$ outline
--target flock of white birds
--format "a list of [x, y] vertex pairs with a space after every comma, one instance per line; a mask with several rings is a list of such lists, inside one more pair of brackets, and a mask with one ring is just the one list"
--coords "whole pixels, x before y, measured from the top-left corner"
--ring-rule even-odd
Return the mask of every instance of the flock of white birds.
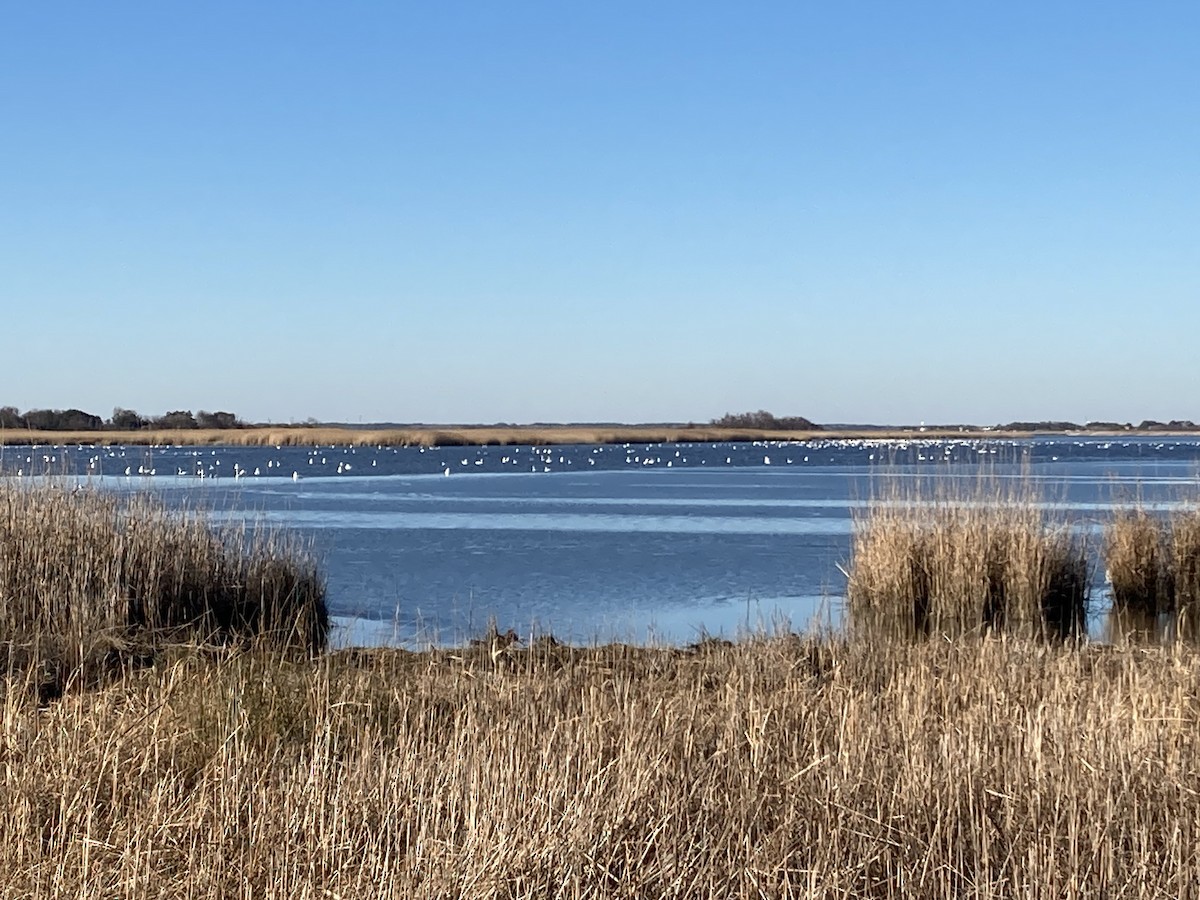
[[[837, 465], [858, 462], [874, 465], [896, 462], [959, 462], [998, 456], [1004, 460], [1016, 460], [1030, 441], [973, 438], [901, 439], [889, 438], [721, 443], [668, 443], [555, 446], [406, 447], [325, 445], [306, 448], [298, 459], [299, 448], [260, 448], [155, 446], [69, 447], [64, 446], [0, 448], [0, 472], [19, 476], [63, 472], [93, 476], [148, 478], [161, 474], [181, 478], [210, 479], [281, 478], [299, 482], [302, 478], [377, 473], [382, 459], [385, 472], [395, 473], [397, 466], [388, 464], [388, 455], [423, 454], [427, 460], [407, 465], [404, 474], [440, 472], [444, 476], [470, 471], [546, 473], [599, 466], [608, 470], [628, 467]], [[1041, 440], [1040, 444], [1051, 462], [1060, 459], [1052, 450], [1056, 443], [1104, 451], [1132, 447], [1134, 442], [1103, 440]], [[1139, 443], [1143, 452], [1170, 451], [1183, 444], [1196, 450], [1196, 441]], [[251, 467], [232, 457], [240, 451], [258, 457]]]

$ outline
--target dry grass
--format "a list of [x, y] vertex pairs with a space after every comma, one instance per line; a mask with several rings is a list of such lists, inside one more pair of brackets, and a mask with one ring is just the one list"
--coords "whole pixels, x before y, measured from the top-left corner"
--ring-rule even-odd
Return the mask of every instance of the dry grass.
[[1170, 525], [1171, 545], [1171, 578], [1174, 590], [1175, 607], [1180, 633], [1194, 639], [1200, 636], [1200, 510], [1193, 506], [1179, 511], [1172, 516]]
[[[1040, 639], [1078, 628], [1086, 564], [1076, 540], [1020, 487], [1009, 490], [983, 479], [963, 493], [892, 492], [856, 523], [850, 615], [878, 626], [817, 640], [784, 635], [669, 649], [627, 647], [570, 648], [546, 639], [522, 650], [494, 628], [478, 646], [422, 653], [364, 649], [300, 658], [260, 640], [220, 654], [172, 645], [84, 690], [46, 697], [40, 669], [21, 663], [19, 647], [48, 645], [86, 657], [111, 636], [197, 628], [201, 637], [217, 632], [227, 605], [235, 625], [308, 622], [308, 648], [324, 641], [324, 612], [316, 596], [257, 619], [236, 602], [253, 585], [291, 583], [280, 572], [316, 574], [244, 534], [215, 531], [201, 518], [173, 515], [142, 496], [129, 501], [55, 486], [0, 488], [0, 625], [12, 635], [0, 683], [0, 897], [204, 898], [863, 897], [1193, 897], [1200, 869], [1200, 651], [1192, 644], [1102, 647]], [[958, 640], [891, 641], [916, 631], [960, 635]]]
[[324, 646], [328, 625], [322, 577], [296, 544], [282, 535], [235, 526], [216, 528], [200, 513], [173, 513], [147, 493], [126, 497], [52, 481], [33, 485], [0, 483], [0, 650], [11, 659], [46, 668], [47, 681], [42, 691], [58, 692], [72, 679], [92, 680], [116, 665], [151, 653], [157, 641], [180, 639], [225, 642], [248, 638], [314, 651]]
[[0, 443], [17, 444], [179, 445], [225, 446], [303, 446], [326, 445], [383, 446], [536, 445], [743, 441], [754, 440], [797, 440], [829, 436], [822, 432], [804, 431], [789, 432], [678, 426], [566, 426], [549, 425], [528, 427], [436, 426], [389, 429], [385, 430], [298, 426], [220, 430], [201, 430], [82, 432], [47, 432], [11, 431], [0, 434]]
[[984, 471], [973, 481], [938, 480], [936, 489], [925, 479], [894, 477], [855, 519], [847, 597], [851, 626], [880, 636], [955, 635], [1000, 629], [1020, 634], [1066, 638], [1083, 632], [1088, 601], [1089, 567], [1086, 546], [1065, 522], [1053, 520], [1027, 480], [1003, 481]]
[[785, 441], [820, 439], [927, 440], [964, 437], [994, 439], [1029, 438], [1030, 433], [930, 429], [775, 431], [694, 426], [626, 425], [596, 426], [547, 425], [539, 426], [425, 426], [390, 429], [362, 429], [315, 426], [279, 426], [226, 430], [166, 430], [67, 432], [0, 430], [0, 444], [23, 445], [35, 444], [253, 446], [312, 446], [316, 444], [366, 446], [540, 445], [646, 443], [674, 442]]
[[1174, 609], [1174, 588], [1170, 562], [1171, 552], [1169, 531], [1163, 521], [1148, 514], [1144, 508], [1119, 509], [1106, 531], [1105, 558], [1108, 578], [1111, 583], [1114, 608], [1123, 613], [1150, 619]]
[[255, 653], [213, 664], [190, 654], [129, 675], [118, 685], [40, 710], [21, 691], [0, 698], [0, 897], [306, 898], [483, 897], [1181, 897], [1194, 895], [1200, 864], [1200, 656], [1183, 648], [1083, 649], [1006, 638], [886, 645], [777, 638], [687, 652], [605, 648], [464, 653], [339, 653], [302, 666]]
[[1165, 614], [1172, 616], [1178, 633], [1193, 638], [1200, 636], [1200, 510], [1189, 504], [1157, 518], [1139, 507], [1118, 513], [1109, 527], [1105, 550], [1105, 560], [1112, 587], [1114, 607], [1118, 612], [1152, 621]]

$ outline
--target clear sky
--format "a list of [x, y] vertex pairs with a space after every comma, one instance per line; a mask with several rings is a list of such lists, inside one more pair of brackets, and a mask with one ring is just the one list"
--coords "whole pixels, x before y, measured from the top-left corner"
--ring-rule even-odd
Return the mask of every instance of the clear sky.
[[697, 420], [758, 408], [830, 422], [1004, 422], [1016, 419], [1200, 418], [1200, 3], [1071, 2], [491, 3], [118, 3], [0, 3], [0, 406], [138, 410], [229, 409], [251, 420], [484, 422]]

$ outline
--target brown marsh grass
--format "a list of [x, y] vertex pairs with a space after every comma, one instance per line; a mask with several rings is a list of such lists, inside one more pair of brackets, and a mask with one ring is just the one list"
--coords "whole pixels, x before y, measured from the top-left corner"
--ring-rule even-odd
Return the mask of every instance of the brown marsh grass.
[[1027, 476], [1006, 480], [985, 469], [970, 478], [885, 476], [882, 489], [855, 518], [846, 602], [852, 628], [870, 631], [877, 636], [958, 635], [992, 630], [1064, 638], [1082, 633], [1089, 599], [1089, 566], [1086, 545], [1067, 523], [1052, 517]]
[[215, 527], [200, 511], [169, 511], [159, 500], [145, 493], [123, 496], [52, 480], [35, 484], [0, 482], [0, 646], [7, 657], [50, 667], [54, 691], [72, 677], [94, 678], [116, 663], [146, 654], [155, 642], [169, 638], [224, 643], [249, 638], [312, 652], [324, 647], [328, 626], [323, 580], [312, 561], [295, 542], [281, 534], [237, 526]]
[[1174, 588], [1172, 576], [1170, 534], [1163, 521], [1149, 514], [1143, 507], [1117, 510], [1107, 530], [1104, 549], [1107, 579], [1111, 582], [1114, 608], [1120, 612], [1151, 619], [1174, 609]]
[[[1040, 639], [1075, 627], [1087, 564], [1074, 537], [1029, 491], [982, 478], [967, 488], [929, 495], [914, 487], [876, 499], [856, 525], [850, 616], [880, 626], [812, 640], [785, 634], [703, 642], [691, 648], [568, 647], [547, 639], [519, 646], [497, 630], [478, 646], [425, 652], [359, 649], [318, 655], [283, 653], [290, 641], [235, 641], [227, 652], [170, 644], [54, 700], [43, 691], [45, 672], [18, 659], [21, 648], [54, 646], [57, 657], [77, 661], [164, 631], [208, 641], [229, 629], [300, 637], [307, 651], [323, 645], [327, 622], [314, 571], [284, 543], [214, 528], [200, 516], [173, 514], [145, 496], [124, 499], [54, 484], [0, 488], [0, 624], [7, 632], [8, 667], [0, 691], [0, 897], [255, 898], [814, 897], [1194, 897], [1200, 868], [1200, 651], [1192, 644], [1102, 646]], [[878, 640], [917, 631], [958, 636], [956, 640]]]
[[1200, 637], [1200, 508], [1193, 506], [1172, 514], [1170, 526], [1172, 573], [1176, 610], [1180, 632], [1193, 638]]
[[[720, 428], [706, 425], [547, 425], [531, 426], [428, 425], [386, 429], [309, 426], [272, 426], [237, 429], [201, 429], [77, 432], [0, 430], [0, 444], [28, 444], [256, 446], [311, 446], [316, 445], [373, 446], [540, 445], [684, 442], [785, 441], [821, 439], [931, 439], [964, 436], [959, 430], [894, 429], [786, 431]], [[984, 433], [975, 431], [972, 436], [995, 438], [1029, 436], [1013, 432], [991, 431]]]
[[362, 429], [316, 426], [258, 427], [242, 429], [208, 429], [83, 432], [48, 432], [8, 431], [0, 434], [0, 444], [48, 444], [254, 446], [311, 446], [316, 445], [393, 446], [527, 445], [745, 441], [754, 440], [798, 440], [829, 436], [822, 431], [763, 431], [695, 426], [590, 426], [547, 425], [543, 426], [419, 426], [389, 429]]
[[703, 653], [618, 647], [446, 652], [357, 651], [301, 664], [254, 652], [214, 662], [183, 651], [94, 694], [72, 695], [41, 711], [24, 691], [8, 691], [0, 704], [0, 896], [171, 898], [616, 897], [1135, 898], [1195, 896], [1200, 849], [1200, 655], [1182, 645], [1150, 648], [1075, 647], [1006, 637], [907, 644], [781, 637], [706, 647]]
[[1140, 506], [1118, 512], [1108, 529], [1105, 550], [1105, 561], [1112, 588], [1114, 608], [1118, 613], [1152, 620], [1165, 614], [1172, 616], [1179, 634], [1192, 637], [1200, 636], [1200, 509], [1193, 503], [1186, 503], [1161, 516], [1153, 516]]

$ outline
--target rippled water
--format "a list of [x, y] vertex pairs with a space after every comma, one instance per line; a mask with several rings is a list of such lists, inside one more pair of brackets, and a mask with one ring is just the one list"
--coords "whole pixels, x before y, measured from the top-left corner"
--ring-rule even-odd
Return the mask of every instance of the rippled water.
[[[207, 506], [219, 517], [251, 518], [297, 530], [310, 539], [328, 574], [331, 606], [343, 627], [340, 641], [453, 642], [481, 631], [493, 616], [502, 627], [537, 628], [567, 639], [694, 640], [702, 633], [727, 634], [784, 619], [799, 628], [815, 620], [837, 623], [845, 581], [837, 565], [848, 561], [853, 513], [872, 495], [872, 477], [924, 474], [940, 479], [973, 478], [982, 459], [1001, 476], [1033, 479], [1052, 505], [1070, 510], [1083, 527], [1097, 526], [1114, 504], [1137, 494], [1149, 503], [1174, 503], [1196, 491], [1200, 441], [1193, 439], [1059, 440], [869, 441], [608, 446], [440, 448], [116, 448], [8, 447], [0, 458], [0, 470], [16, 478], [43, 471], [71, 472], [114, 490], [156, 490], [170, 502]], [[1095, 594], [1103, 597], [1102, 573]]]

